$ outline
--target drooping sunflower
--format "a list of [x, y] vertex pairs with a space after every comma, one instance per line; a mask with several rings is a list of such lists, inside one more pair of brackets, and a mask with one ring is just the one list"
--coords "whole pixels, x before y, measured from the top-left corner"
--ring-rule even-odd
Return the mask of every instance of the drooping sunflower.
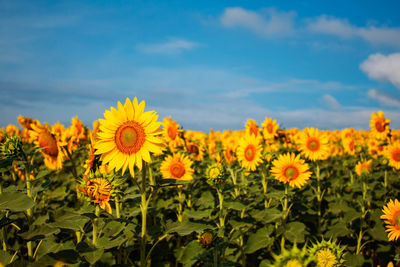
[[329, 155], [330, 150], [329, 149], [329, 140], [327, 136], [317, 129], [313, 128], [306, 128], [303, 132], [300, 143], [300, 149], [305, 156], [309, 159], [313, 161], [326, 159]]
[[263, 130], [263, 135], [266, 140], [268, 140], [273, 139], [276, 135], [277, 137], [277, 131], [279, 127], [279, 126], [276, 122], [276, 120], [272, 120], [272, 118], [267, 118], [267, 116], [262, 124]]
[[29, 131], [29, 134], [33, 141], [36, 146], [41, 149], [40, 151], [44, 158], [44, 162], [46, 166], [50, 169], [54, 169], [61, 170], [66, 156], [63, 150], [64, 143], [60, 139], [59, 135], [53, 133], [48, 125], [43, 125], [39, 122], [36, 124], [31, 124], [32, 130]]
[[242, 168], [246, 168], [248, 170], [255, 171], [257, 167], [262, 161], [262, 147], [258, 139], [255, 135], [246, 134], [239, 140], [239, 144], [237, 149], [237, 153], [236, 153], [239, 161], [240, 161]]
[[252, 119], [248, 119], [245, 126], [246, 128], [246, 132], [247, 134], [256, 136], [258, 139], [260, 136], [260, 130], [256, 122]]
[[189, 157], [181, 153], [178, 153], [172, 156], [170, 154], [161, 164], [160, 170], [164, 179], [174, 179], [178, 180], [189, 181], [193, 179], [192, 174], [193, 176], [194, 170], [191, 168], [192, 162], [189, 158]]
[[163, 135], [172, 152], [174, 152], [176, 148], [176, 147], [185, 145], [184, 144], [184, 140], [180, 136], [184, 129], [180, 129], [179, 126], [176, 121], [174, 121], [170, 118], [164, 118], [163, 123]]
[[271, 174], [278, 180], [284, 183], [289, 183], [290, 187], [295, 187], [301, 188], [306, 182], [310, 177], [312, 173], [309, 171], [309, 167], [307, 163], [305, 163], [303, 159], [300, 159], [300, 155], [296, 156], [293, 152], [280, 155], [277, 160], [276, 158], [272, 163]]
[[370, 160], [366, 161], [361, 161], [356, 164], [355, 169], [356, 174], [360, 176], [364, 173], [369, 173], [370, 171], [372, 160], [371, 158]]
[[95, 154], [101, 154], [101, 159], [104, 163], [108, 163], [110, 170], [114, 169], [117, 171], [122, 168], [122, 174], [129, 167], [130, 174], [134, 178], [134, 168], [135, 164], [141, 171], [143, 161], [150, 163], [151, 161], [150, 153], [161, 153], [163, 140], [160, 136], [161, 132], [159, 128], [161, 123], [157, 122], [158, 116], [155, 111], [150, 111], [144, 112], [145, 101], [138, 103], [136, 96], [133, 101], [127, 98], [124, 105], [118, 102], [118, 110], [113, 107], [105, 111], [104, 115], [105, 119], [99, 119], [100, 124], [95, 145], [96, 150]]
[[389, 132], [389, 128], [390, 120], [384, 117], [384, 113], [382, 111], [378, 111], [378, 113], [372, 113], [371, 116], [370, 125], [371, 129], [370, 130], [372, 135], [373, 135], [378, 139], [386, 139], [387, 136]]
[[190, 157], [196, 161], [200, 161], [204, 160], [204, 146], [199, 142], [201, 141], [187, 141], [186, 143], [187, 152], [190, 156]]
[[384, 214], [380, 217], [387, 224], [386, 227], [386, 232], [388, 232], [388, 235], [389, 241], [396, 241], [400, 236], [400, 203], [397, 199], [393, 200], [390, 200], [388, 204], [382, 210]]
[[388, 159], [389, 161], [389, 165], [393, 167], [398, 170], [400, 169], [400, 143], [396, 143], [391, 145], [386, 148], [385, 155]]

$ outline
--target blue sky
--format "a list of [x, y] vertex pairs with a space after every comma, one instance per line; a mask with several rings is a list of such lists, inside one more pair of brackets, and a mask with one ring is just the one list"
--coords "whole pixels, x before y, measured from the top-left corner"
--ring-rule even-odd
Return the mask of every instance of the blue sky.
[[315, 1], [53, 1], [0, 1], [0, 127], [15, 122], [19, 114], [51, 123], [58, 121], [67, 124], [74, 115], [90, 126], [93, 120], [103, 117], [103, 112], [128, 97], [146, 101], [146, 110], [155, 109], [161, 117], [170, 116], [186, 129], [207, 131], [211, 128], [218, 130], [243, 128], [247, 118], [254, 118], [259, 124], [267, 117], [271, 117], [287, 128], [317, 127], [323, 129], [340, 129], [348, 127], [368, 130], [371, 113], [382, 109], [391, 120], [393, 128], [400, 128], [400, 28], [400, 1]]

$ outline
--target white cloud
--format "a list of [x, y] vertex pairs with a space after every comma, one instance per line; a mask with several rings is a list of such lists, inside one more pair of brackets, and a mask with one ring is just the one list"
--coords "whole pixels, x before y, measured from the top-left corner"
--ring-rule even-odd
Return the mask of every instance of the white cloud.
[[368, 57], [365, 61], [360, 64], [360, 68], [372, 79], [380, 81], [389, 81], [400, 90], [400, 53], [395, 53], [387, 55], [388, 56], [378, 53], [377, 54], [373, 54]]
[[200, 46], [200, 44], [195, 42], [193, 42], [183, 39], [172, 39], [168, 41], [163, 43], [149, 44], [139, 44], [137, 47], [138, 50], [145, 53], [152, 54], [178, 54], [184, 51], [191, 50], [199, 46]]
[[248, 10], [238, 7], [234, 7], [230, 8], [226, 8], [220, 19], [223, 26], [231, 28], [240, 27], [251, 31], [261, 36], [265, 37], [280, 36], [284, 36], [291, 35], [294, 31], [294, 20], [296, 16], [296, 13], [292, 11], [290, 12], [279, 12], [271, 8], [262, 10], [259, 12]]
[[331, 35], [338, 36], [342, 38], [360, 38], [370, 43], [377, 45], [387, 45], [391, 46], [400, 47], [400, 28], [378, 27], [372, 26], [364, 27], [360, 27], [350, 24], [347, 19], [343, 19], [337, 18], [330, 16], [322, 15], [318, 17], [313, 19], [306, 19], [307, 23], [306, 29], [310, 32], [315, 33]]
[[394, 96], [383, 92], [376, 89], [370, 89], [367, 94], [369, 98], [374, 99], [372, 100], [377, 100], [381, 105], [386, 106], [395, 107], [400, 108], [400, 101], [399, 97]]
[[324, 105], [325, 105], [329, 108], [335, 110], [340, 109], [341, 107], [340, 103], [331, 95], [329, 94], [325, 94], [320, 98], [320, 102]]

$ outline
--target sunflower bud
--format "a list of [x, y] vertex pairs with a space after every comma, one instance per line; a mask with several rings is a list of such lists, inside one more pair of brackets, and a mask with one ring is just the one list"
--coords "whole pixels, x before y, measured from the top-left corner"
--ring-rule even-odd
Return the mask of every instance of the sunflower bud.
[[222, 182], [224, 177], [224, 169], [222, 165], [220, 164], [213, 164], [209, 166], [206, 171], [206, 176], [208, 180], [215, 184], [218, 184]]
[[206, 232], [202, 234], [199, 237], [199, 242], [204, 246], [209, 246], [212, 242], [213, 238], [213, 234], [209, 232]]
[[22, 142], [20, 137], [15, 136], [11, 136], [6, 138], [5, 142], [0, 144], [0, 159], [18, 159], [19, 157], [22, 153]]

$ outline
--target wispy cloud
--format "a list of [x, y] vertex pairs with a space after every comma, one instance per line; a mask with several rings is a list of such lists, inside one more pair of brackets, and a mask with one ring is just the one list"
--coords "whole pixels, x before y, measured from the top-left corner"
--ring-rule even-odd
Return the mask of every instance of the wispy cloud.
[[137, 49], [142, 52], [144, 53], [153, 54], [178, 54], [184, 51], [186, 51], [191, 50], [200, 46], [200, 43], [190, 41], [183, 39], [170, 39], [169, 41], [162, 43], [145, 44], [141, 44], [137, 45]]
[[379, 102], [381, 105], [386, 106], [400, 108], [400, 97], [399, 95], [395, 95], [389, 94], [377, 89], [370, 89], [367, 94], [369, 98], [370, 98]]
[[360, 64], [360, 68], [372, 79], [380, 81], [386, 81], [390, 82], [400, 90], [400, 53], [395, 53], [387, 55], [388, 56], [378, 53], [377, 54], [373, 54], [368, 57], [365, 61]]
[[312, 19], [306, 19], [307, 25], [306, 30], [312, 33], [331, 35], [336, 36], [347, 39], [354, 38], [360, 38], [366, 41], [375, 45], [387, 45], [391, 46], [400, 47], [400, 28], [392, 28], [383, 26], [381, 27], [372, 26], [362, 27], [356, 26], [352, 24], [346, 19], [338, 18], [332, 16], [322, 15]]
[[331, 95], [329, 94], [325, 94], [320, 98], [320, 102], [324, 105], [331, 109], [336, 110], [340, 109], [341, 107], [340, 103]]
[[287, 36], [293, 34], [294, 30], [294, 20], [296, 16], [296, 12], [292, 11], [288, 12], [281, 12], [276, 10], [272, 8], [264, 9], [258, 12], [253, 11], [244, 9], [240, 7], [232, 7], [230, 8], [226, 8], [220, 19], [223, 26], [229, 28], [243, 28], [251, 31], [261, 36], [266, 37]]

